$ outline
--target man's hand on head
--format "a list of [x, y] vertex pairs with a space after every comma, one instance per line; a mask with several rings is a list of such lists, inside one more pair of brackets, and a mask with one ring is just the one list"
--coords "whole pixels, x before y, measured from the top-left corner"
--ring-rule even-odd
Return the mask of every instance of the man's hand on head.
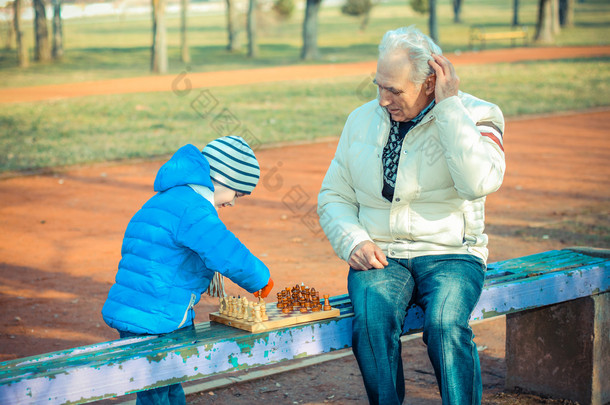
[[435, 99], [437, 103], [447, 98], [458, 95], [459, 83], [459, 78], [452, 63], [448, 59], [442, 55], [432, 54], [433, 59], [428, 62], [430, 66], [434, 69], [436, 75], [435, 92]]
[[381, 269], [389, 264], [385, 255], [381, 249], [373, 241], [365, 241], [358, 244], [353, 250], [349, 258], [348, 263], [350, 267], [356, 270], [368, 270], [372, 268]]

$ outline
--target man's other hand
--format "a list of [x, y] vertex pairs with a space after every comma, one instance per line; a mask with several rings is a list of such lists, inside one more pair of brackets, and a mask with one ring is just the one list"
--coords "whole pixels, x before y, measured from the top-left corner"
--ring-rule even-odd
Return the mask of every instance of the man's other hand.
[[349, 258], [348, 263], [350, 267], [356, 270], [368, 270], [372, 268], [381, 269], [388, 265], [388, 262], [386, 257], [382, 250], [372, 241], [364, 241], [357, 245], [353, 250]]

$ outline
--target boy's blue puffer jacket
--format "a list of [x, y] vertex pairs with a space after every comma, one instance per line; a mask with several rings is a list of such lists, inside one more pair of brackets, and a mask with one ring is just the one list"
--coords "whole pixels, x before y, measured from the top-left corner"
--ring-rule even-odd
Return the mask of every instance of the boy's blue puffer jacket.
[[186, 145], [178, 150], [169, 161], [160, 168], [154, 183], [156, 193], [133, 217], [127, 227], [122, 245], [122, 256], [115, 282], [102, 309], [103, 318], [108, 325], [119, 330], [140, 334], [159, 334], [171, 332], [189, 324], [195, 316], [192, 307], [200, 300], [200, 295], [205, 292], [215, 271], [220, 273], [250, 292], [258, 291], [267, 285], [270, 276], [268, 268], [247, 249], [222, 223], [213, 205], [186, 184], [197, 184], [213, 189], [209, 174], [209, 163], [194, 145]]

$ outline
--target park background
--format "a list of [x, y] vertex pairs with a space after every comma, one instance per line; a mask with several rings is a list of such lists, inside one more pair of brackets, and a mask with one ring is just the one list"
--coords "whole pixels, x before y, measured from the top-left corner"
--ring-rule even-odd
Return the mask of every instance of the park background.
[[[0, 361], [114, 339], [116, 334], [103, 323], [99, 312], [116, 271], [122, 234], [131, 215], [151, 196], [153, 175], [168, 155], [187, 142], [200, 146], [230, 130], [248, 139], [256, 148], [262, 167], [261, 188], [233, 209], [220, 213], [224, 221], [270, 268], [279, 287], [303, 280], [334, 295], [345, 293], [345, 269], [320, 234], [311, 215], [321, 179], [333, 153], [343, 123], [351, 110], [375, 96], [372, 85], [378, 41], [387, 29], [414, 24], [427, 33], [428, 15], [415, 12], [405, 0], [375, 3], [364, 30], [361, 18], [342, 14], [343, 2], [322, 1], [319, 13], [316, 58], [302, 60], [304, 4], [297, 2], [291, 18], [277, 18], [269, 3], [262, 3], [257, 16], [257, 56], [249, 56], [246, 2], [236, 2], [238, 47], [229, 51], [224, 2], [191, 2], [186, 21], [190, 62], [182, 61], [179, 4], [169, 2], [166, 17], [168, 53], [167, 73], [151, 75], [151, 12], [147, 2], [64, 3], [83, 11], [63, 20], [63, 55], [37, 62], [28, 3], [23, 4], [22, 36], [28, 55], [28, 67], [20, 67], [9, 28], [11, 3], [6, 3], [0, 41], [11, 45], [0, 49], [0, 303]], [[449, 59], [458, 60], [461, 89], [500, 105], [508, 119], [505, 145], [509, 162], [506, 184], [489, 200], [487, 230], [490, 236], [491, 261], [575, 245], [609, 248], [609, 145], [603, 134], [608, 131], [610, 2], [601, 0], [574, 1], [573, 25], [561, 27], [547, 43], [534, 42], [539, 1], [519, 1], [519, 23], [527, 29], [530, 43], [499, 41], [469, 46], [470, 27], [481, 26], [492, 32], [512, 30], [514, 0], [464, 0], [460, 23], [455, 23], [451, 1], [437, 1], [438, 39]], [[317, 403], [306, 383], [318, 384], [311, 371], [299, 380], [297, 371], [283, 375], [289, 382], [271, 380], [191, 397], [192, 401], [220, 401], [226, 394], [233, 404], [240, 399], [281, 395], [299, 403]], [[502, 391], [503, 321], [482, 324], [476, 332], [484, 340], [483, 363], [488, 366], [486, 400], [495, 403], [541, 400]], [[354, 364], [342, 359], [316, 367], [334, 385], [319, 402], [356, 403], [364, 393]], [[409, 350], [413, 390], [407, 392], [425, 403], [439, 402], [421, 343]], [[203, 299], [196, 320], [205, 321], [215, 302]], [[566, 49], [581, 51], [579, 56], [546, 57], [550, 49], [557, 54]], [[81, 16], [85, 10], [114, 10], [112, 14]], [[39, 95], [39, 101], [15, 101], [24, 95]], [[537, 129], [537, 125], [554, 128], [551, 135]], [[255, 82], [265, 70], [273, 77]], [[516, 56], [521, 50], [530, 52], [526, 58]], [[223, 71], [226, 82], [214, 82]], [[238, 287], [229, 285], [228, 292], [239, 293]], [[331, 390], [347, 390], [346, 397]]]

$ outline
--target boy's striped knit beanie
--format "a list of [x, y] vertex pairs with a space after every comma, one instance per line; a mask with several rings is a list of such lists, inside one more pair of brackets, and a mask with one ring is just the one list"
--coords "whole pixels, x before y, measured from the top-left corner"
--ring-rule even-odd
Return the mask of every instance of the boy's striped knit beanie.
[[202, 153], [208, 161], [210, 168], [210, 177], [215, 181], [235, 191], [247, 194], [251, 194], [258, 182], [260, 175], [260, 168], [253, 151], [243, 138], [236, 136], [225, 136], [214, 140], [209, 143], [203, 148]]

